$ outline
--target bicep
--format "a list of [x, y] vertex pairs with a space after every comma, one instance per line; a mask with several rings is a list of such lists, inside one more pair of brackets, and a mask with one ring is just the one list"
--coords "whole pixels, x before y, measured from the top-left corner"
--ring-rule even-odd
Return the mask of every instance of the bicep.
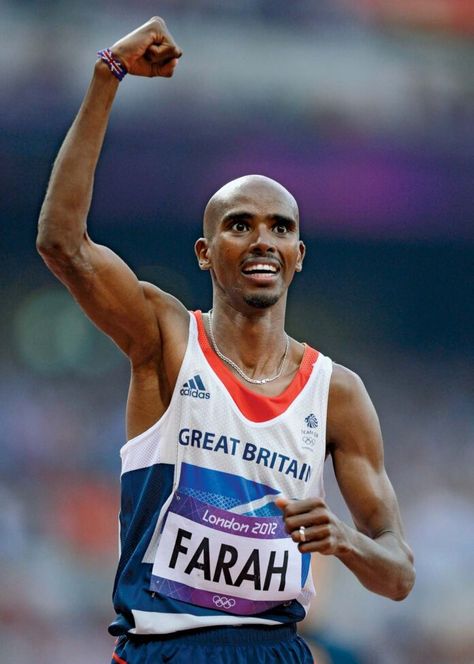
[[331, 387], [328, 415], [328, 443], [338, 484], [358, 530], [373, 538], [386, 529], [402, 535], [402, 525], [396, 496], [384, 466], [383, 441], [377, 414], [361, 380], [354, 374], [340, 367], [343, 371], [336, 372]]
[[104, 246], [96, 244], [86, 237], [79, 251], [73, 257], [45, 256], [45, 261], [53, 272], [65, 285], [86, 314], [96, 326], [112, 338], [122, 351], [131, 357], [147, 350], [151, 352], [159, 342], [159, 327], [152, 300], [152, 295], [158, 297], [161, 291], [150, 284], [143, 284], [121, 258], [110, 249]]

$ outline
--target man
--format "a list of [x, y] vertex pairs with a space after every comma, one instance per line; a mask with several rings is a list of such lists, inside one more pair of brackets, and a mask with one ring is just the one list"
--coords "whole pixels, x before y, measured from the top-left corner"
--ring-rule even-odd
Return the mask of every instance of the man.
[[[226, 184], [208, 202], [204, 215], [204, 235], [195, 245], [200, 268], [211, 272], [214, 308], [207, 314], [188, 312], [181, 303], [152, 284], [139, 282], [124, 262], [107, 248], [93, 243], [86, 230], [94, 173], [119, 81], [126, 72], [140, 76], [172, 76], [181, 54], [161, 18], [154, 18], [100, 54], [88, 92], [55, 162], [39, 221], [38, 249], [48, 266], [67, 287], [86, 313], [130, 358], [132, 372], [127, 408], [127, 443], [122, 449], [121, 556], [113, 593], [117, 617], [109, 631], [119, 637], [113, 657], [119, 663], [214, 661], [219, 662], [311, 662], [308, 648], [297, 635], [295, 626], [304, 616], [313, 591], [310, 570], [310, 553], [337, 556], [368, 589], [396, 600], [404, 599], [414, 583], [413, 555], [404, 540], [397, 501], [383, 466], [383, 446], [376, 413], [359, 377], [284, 333], [287, 290], [296, 271], [301, 271], [306, 248], [299, 238], [298, 206], [288, 190], [264, 176], [247, 176]], [[331, 454], [339, 486], [353, 516], [355, 529], [339, 521], [323, 500], [322, 469], [326, 455]]]

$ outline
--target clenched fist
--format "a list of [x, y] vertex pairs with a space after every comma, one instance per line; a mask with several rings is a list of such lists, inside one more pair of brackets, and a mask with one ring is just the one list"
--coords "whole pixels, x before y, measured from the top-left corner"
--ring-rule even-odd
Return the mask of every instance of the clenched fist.
[[159, 17], [153, 17], [146, 23], [116, 42], [111, 48], [112, 53], [120, 59], [130, 74], [140, 76], [157, 77], [171, 77], [177, 64], [177, 60], [181, 57], [182, 52], [173, 39], [163, 19]]
[[280, 496], [274, 503], [282, 510], [286, 529], [294, 541], [299, 543], [298, 549], [303, 553], [316, 552], [325, 555], [340, 555], [348, 550], [347, 528], [343, 522], [334, 515], [321, 498], [302, 500], [289, 500]]

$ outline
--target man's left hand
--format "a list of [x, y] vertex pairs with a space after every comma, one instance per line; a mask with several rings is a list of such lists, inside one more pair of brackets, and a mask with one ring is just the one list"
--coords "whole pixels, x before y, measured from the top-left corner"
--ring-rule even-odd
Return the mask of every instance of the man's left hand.
[[[349, 550], [349, 529], [327, 506], [324, 500], [320, 498], [301, 500], [291, 500], [284, 498], [277, 498], [275, 503], [282, 511], [286, 529], [296, 543], [301, 553], [310, 553], [317, 552], [324, 555], [341, 555]], [[301, 527], [305, 528], [302, 537]]]

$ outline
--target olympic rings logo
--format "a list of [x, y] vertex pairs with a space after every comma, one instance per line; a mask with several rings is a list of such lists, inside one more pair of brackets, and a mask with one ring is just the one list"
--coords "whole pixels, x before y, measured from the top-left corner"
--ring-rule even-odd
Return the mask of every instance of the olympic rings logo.
[[213, 602], [217, 608], [228, 609], [233, 608], [236, 604], [236, 600], [232, 598], [226, 597], [224, 596], [214, 595], [212, 599]]

